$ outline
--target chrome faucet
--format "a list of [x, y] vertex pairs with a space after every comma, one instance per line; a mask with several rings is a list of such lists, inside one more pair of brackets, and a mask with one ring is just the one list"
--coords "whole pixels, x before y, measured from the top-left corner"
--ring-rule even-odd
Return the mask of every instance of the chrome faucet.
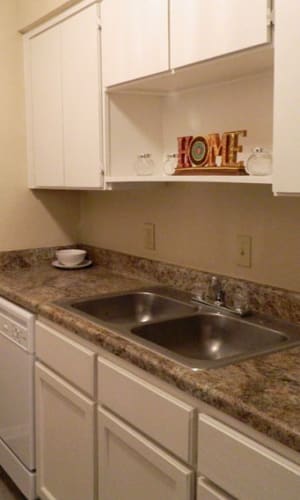
[[213, 276], [211, 280], [210, 287], [210, 294], [209, 298], [212, 302], [214, 305], [223, 306], [224, 304], [225, 297], [225, 293], [222, 287], [221, 281], [215, 276]]
[[246, 316], [252, 314], [247, 304], [245, 305], [236, 300], [233, 307], [230, 307], [225, 304], [225, 292], [222, 288], [221, 280], [214, 276], [213, 275], [209, 286], [208, 297], [206, 293], [204, 297], [202, 293], [196, 292], [193, 296], [193, 302], [195, 302], [210, 306], [216, 307], [220, 310], [226, 311], [239, 316]]

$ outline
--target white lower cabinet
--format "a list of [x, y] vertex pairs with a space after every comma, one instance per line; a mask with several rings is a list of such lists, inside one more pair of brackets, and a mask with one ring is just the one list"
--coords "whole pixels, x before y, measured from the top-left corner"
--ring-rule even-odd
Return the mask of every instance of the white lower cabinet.
[[169, 390], [167, 385], [111, 355], [98, 356], [98, 380], [96, 397], [95, 359], [98, 352], [93, 344], [78, 341], [75, 337], [46, 322], [38, 321], [36, 350], [39, 361], [36, 366], [37, 495], [43, 500], [228, 500], [298, 500], [300, 496], [300, 468], [299, 454], [288, 449], [284, 457], [284, 448], [269, 440], [265, 443], [261, 435], [246, 426], [241, 431], [241, 424], [227, 416], [225, 425], [223, 414], [178, 391]]
[[207, 415], [200, 414], [198, 425], [198, 470], [200, 474], [206, 477], [221, 488], [228, 492], [235, 498], [243, 500], [300, 500], [300, 467], [286, 458], [242, 434], [234, 429]]
[[194, 499], [193, 488], [194, 472], [180, 463], [140, 434], [104, 409], [98, 408], [99, 462], [99, 500], [190, 500]]
[[233, 497], [232, 497], [207, 480], [207, 479], [203, 477], [199, 477], [197, 484], [197, 500], [233, 500]]
[[37, 494], [41, 499], [54, 500], [94, 500], [95, 493], [95, 403], [86, 397], [58, 376], [38, 362], [36, 368], [36, 419], [37, 441]]

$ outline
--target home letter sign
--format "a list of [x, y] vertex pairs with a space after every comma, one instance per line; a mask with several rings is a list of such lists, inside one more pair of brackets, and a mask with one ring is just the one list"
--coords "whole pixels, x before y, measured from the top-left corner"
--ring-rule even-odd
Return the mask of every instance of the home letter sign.
[[[193, 136], [180, 137], [177, 139], [178, 143], [178, 163], [174, 175], [196, 175], [207, 174], [224, 175], [235, 174], [242, 175], [246, 174], [243, 161], [237, 161], [237, 156], [243, 149], [239, 142], [239, 136], [245, 137], [248, 134], [246, 130], [223, 132], [222, 139], [218, 133], [209, 134], [208, 136], [201, 136], [191, 137]], [[219, 167], [216, 162], [217, 157], [222, 158]]]

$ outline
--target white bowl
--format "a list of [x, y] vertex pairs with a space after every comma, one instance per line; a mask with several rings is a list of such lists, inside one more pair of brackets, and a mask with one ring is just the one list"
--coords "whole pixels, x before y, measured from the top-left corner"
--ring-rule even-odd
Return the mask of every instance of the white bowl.
[[61, 264], [69, 267], [70, 266], [74, 266], [78, 265], [83, 262], [85, 258], [87, 253], [85, 250], [77, 249], [63, 249], [65, 250], [60, 250], [56, 251], [56, 257]]

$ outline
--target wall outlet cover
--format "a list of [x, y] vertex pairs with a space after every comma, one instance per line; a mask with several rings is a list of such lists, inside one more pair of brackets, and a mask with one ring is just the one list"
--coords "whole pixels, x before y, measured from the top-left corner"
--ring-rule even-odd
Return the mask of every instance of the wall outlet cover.
[[155, 224], [151, 223], [144, 223], [143, 229], [144, 235], [143, 233], [144, 239], [143, 237], [144, 243], [144, 249], [149, 250], [154, 250], [156, 249], [155, 232]]
[[251, 263], [252, 246], [252, 240], [251, 236], [247, 235], [238, 235], [237, 238], [237, 255], [236, 262], [238, 266], [245, 267], [249, 267], [250, 269], [252, 262]]

